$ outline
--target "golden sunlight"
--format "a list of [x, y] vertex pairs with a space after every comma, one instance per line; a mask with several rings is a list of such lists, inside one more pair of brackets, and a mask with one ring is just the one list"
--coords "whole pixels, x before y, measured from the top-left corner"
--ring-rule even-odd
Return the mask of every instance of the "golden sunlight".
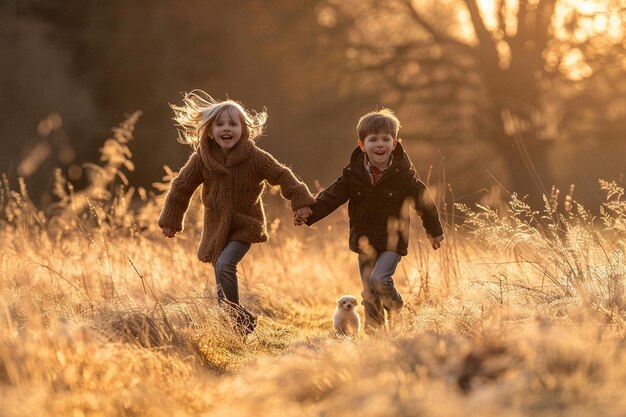
[[175, 0], [144, 2], [79, 2], [0, 0], [0, 57], [0, 147], [0, 417], [178, 416], [185, 417], [522, 416], [617, 416], [626, 414], [626, 153], [626, 0], [442, 0], [194, 1], [180, 8]]
[[[611, 44], [621, 42], [624, 36], [622, 12], [615, 0], [557, 0], [550, 28], [555, 40], [563, 44], [550, 43], [544, 54], [547, 70], [556, 68], [572, 80], [581, 80], [592, 75], [592, 68], [587, 64], [581, 51], [575, 48], [566, 50], [594, 38], [602, 38]], [[515, 36], [519, 27], [518, 17], [520, 0], [477, 0], [482, 20], [496, 42], [496, 47], [500, 60], [500, 68], [508, 69], [513, 58], [508, 39]], [[451, 33], [468, 44], [474, 44], [477, 40], [467, 7], [457, 7], [456, 16], [457, 24], [452, 25]], [[537, 1], [523, 2], [531, 11], [539, 5]], [[413, 8], [425, 7], [425, 1], [413, 0]], [[532, 47], [533, 42], [527, 44]]]
[[[577, 34], [577, 38], [584, 38], [594, 35], [604, 34], [614, 39], [622, 38], [624, 30], [620, 16], [621, 10], [614, 0], [561, 0], [556, 2], [553, 23], [556, 36], [563, 40], [570, 40], [570, 35], [566, 30], [573, 25], [578, 25], [584, 34]], [[508, 36], [513, 36], [517, 31], [518, 22], [516, 18], [520, 5], [519, 0], [478, 0], [477, 2], [484, 22], [487, 29], [493, 32], [497, 40], [501, 37], [499, 33], [503, 28]], [[457, 13], [458, 17], [469, 24], [469, 15], [465, 9]], [[536, 7], [536, 2], [529, 2], [527, 7], [532, 8]], [[501, 11], [499, 7], [504, 2]], [[504, 25], [502, 25], [501, 19], [504, 19]], [[414, 4], [419, 2], [414, 0]]]

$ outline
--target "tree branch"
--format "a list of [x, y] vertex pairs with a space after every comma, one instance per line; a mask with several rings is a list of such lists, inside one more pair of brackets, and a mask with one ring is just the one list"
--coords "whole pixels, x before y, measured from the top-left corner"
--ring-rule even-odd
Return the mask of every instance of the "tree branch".
[[404, 5], [415, 22], [430, 34], [433, 38], [436, 41], [443, 44], [451, 44], [461, 48], [463, 50], [468, 53], [474, 54], [475, 50], [470, 46], [439, 31], [432, 25], [420, 14], [411, 0], [400, 0]]
[[506, 1], [504, 0], [499, 0], [498, 17], [499, 24], [499, 28], [501, 31], [505, 40], [509, 37], [508, 36], [506, 32], [506, 18], [505, 11]]
[[367, 52], [375, 56], [381, 56], [388, 55], [388, 57], [380, 59], [377, 63], [365, 66], [368, 69], [377, 70], [383, 69], [393, 64], [405, 65], [412, 61], [424, 66], [440, 64], [445, 64], [461, 71], [469, 71], [476, 70], [476, 57], [472, 55], [472, 59], [471, 64], [460, 62], [454, 59], [456, 55], [442, 53], [442, 54], [434, 56], [429, 52], [429, 48], [432, 48], [433, 44], [419, 41], [408, 42], [395, 46], [391, 52], [387, 48], [385, 50], [366, 44], [353, 45], [354, 47]]
[[522, 44], [526, 37], [528, 32], [526, 24], [526, 19], [528, 15], [528, 8], [527, 1], [519, 1], [518, 13], [517, 18], [517, 32], [514, 38], [522, 40]]
[[[480, 13], [476, 0], [464, 0], [470, 14], [471, 20], [476, 34], [478, 38], [481, 58], [481, 62], [484, 62], [483, 66], [498, 67], [499, 63], [499, 58], [490, 33], [485, 26]], [[482, 61], [487, 60], [488, 62]]]
[[412, 0], [401, 0], [401, 3], [403, 3], [410, 13], [413, 19], [422, 27], [434, 37], [432, 38], [438, 39], [441, 37], [439, 32], [428, 22], [420, 15], [413, 4]]
[[532, 32], [536, 33], [537, 40], [536, 47], [539, 51], [543, 51], [547, 46], [550, 36], [549, 29], [553, 16], [555, 8], [555, 0], [540, 0], [538, 4], [535, 12], [538, 16], [535, 20], [536, 24], [535, 30]]

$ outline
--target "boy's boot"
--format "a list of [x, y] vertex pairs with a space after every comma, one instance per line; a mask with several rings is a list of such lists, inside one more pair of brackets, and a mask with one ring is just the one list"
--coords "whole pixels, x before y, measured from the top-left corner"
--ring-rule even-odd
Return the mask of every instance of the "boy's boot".
[[378, 333], [382, 330], [384, 330], [384, 312], [383, 308], [382, 303], [378, 297], [374, 298], [376, 299], [363, 300], [361, 304], [364, 306], [365, 317], [364, 324], [364, 330], [366, 334], [370, 335], [374, 335]]
[[404, 325], [404, 319], [401, 313], [401, 309], [391, 309], [385, 305], [385, 310], [387, 313], [387, 318], [389, 330], [395, 334], [399, 334], [402, 330]]

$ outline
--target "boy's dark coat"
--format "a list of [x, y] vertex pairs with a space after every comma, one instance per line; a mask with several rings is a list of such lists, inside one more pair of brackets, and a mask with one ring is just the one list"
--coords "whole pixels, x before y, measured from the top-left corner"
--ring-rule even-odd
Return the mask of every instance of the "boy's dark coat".
[[385, 251], [393, 251], [403, 256], [407, 254], [410, 220], [408, 207], [413, 206], [420, 215], [427, 233], [431, 237], [441, 236], [443, 232], [437, 208], [425, 184], [416, 178], [412, 163], [399, 142], [393, 152], [392, 165], [386, 169], [376, 185], [372, 184], [364, 165], [364, 153], [358, 146], [353, 152], [349, 164], [344, 168], [342, 176], [317, 196], [315, 204], [311, 206], [313, 213], [305, 223], [311, 225], [325, 217], [347, 201], [350, 227], [349, 245], [351, 250], [358, 253], [363, 252], [365, 240], [379, 253]]

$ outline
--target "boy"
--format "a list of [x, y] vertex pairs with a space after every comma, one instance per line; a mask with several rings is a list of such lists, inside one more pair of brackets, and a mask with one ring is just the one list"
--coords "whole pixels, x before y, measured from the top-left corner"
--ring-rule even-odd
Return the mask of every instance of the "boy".
[[358, 146], [353, 152], [349, 164], [344, 168], [342, 176], [316, 197], [316, 202], [310, 207], [312, 211], [296, 215], [294, 221], [297, 226], [305, 223], [309, 226], [325, 217], [347, 201], [348, 205], [350, 232], [349, 243], [350, 249], [358, 254], [358, 262], [363, 288], [362, 296], [365, 313], [365, 333], [373, 333], [385, 327], [384, 311], [387, 311], [389, 326], [393, 325], [393, 317], [403, 307], [403, 300], [395, 287], [392, 276], [402, 256], [407, 254], [410, 220], [409, 206], [413, 206], [420, 215], [433, 249], [438, 249], [444, 237], [437, 209], [424, 183], [417, 179], [411, 162], [398, 140], [399, 120], [391, 110], [384, 109], [363, 115], [357, 124]]

